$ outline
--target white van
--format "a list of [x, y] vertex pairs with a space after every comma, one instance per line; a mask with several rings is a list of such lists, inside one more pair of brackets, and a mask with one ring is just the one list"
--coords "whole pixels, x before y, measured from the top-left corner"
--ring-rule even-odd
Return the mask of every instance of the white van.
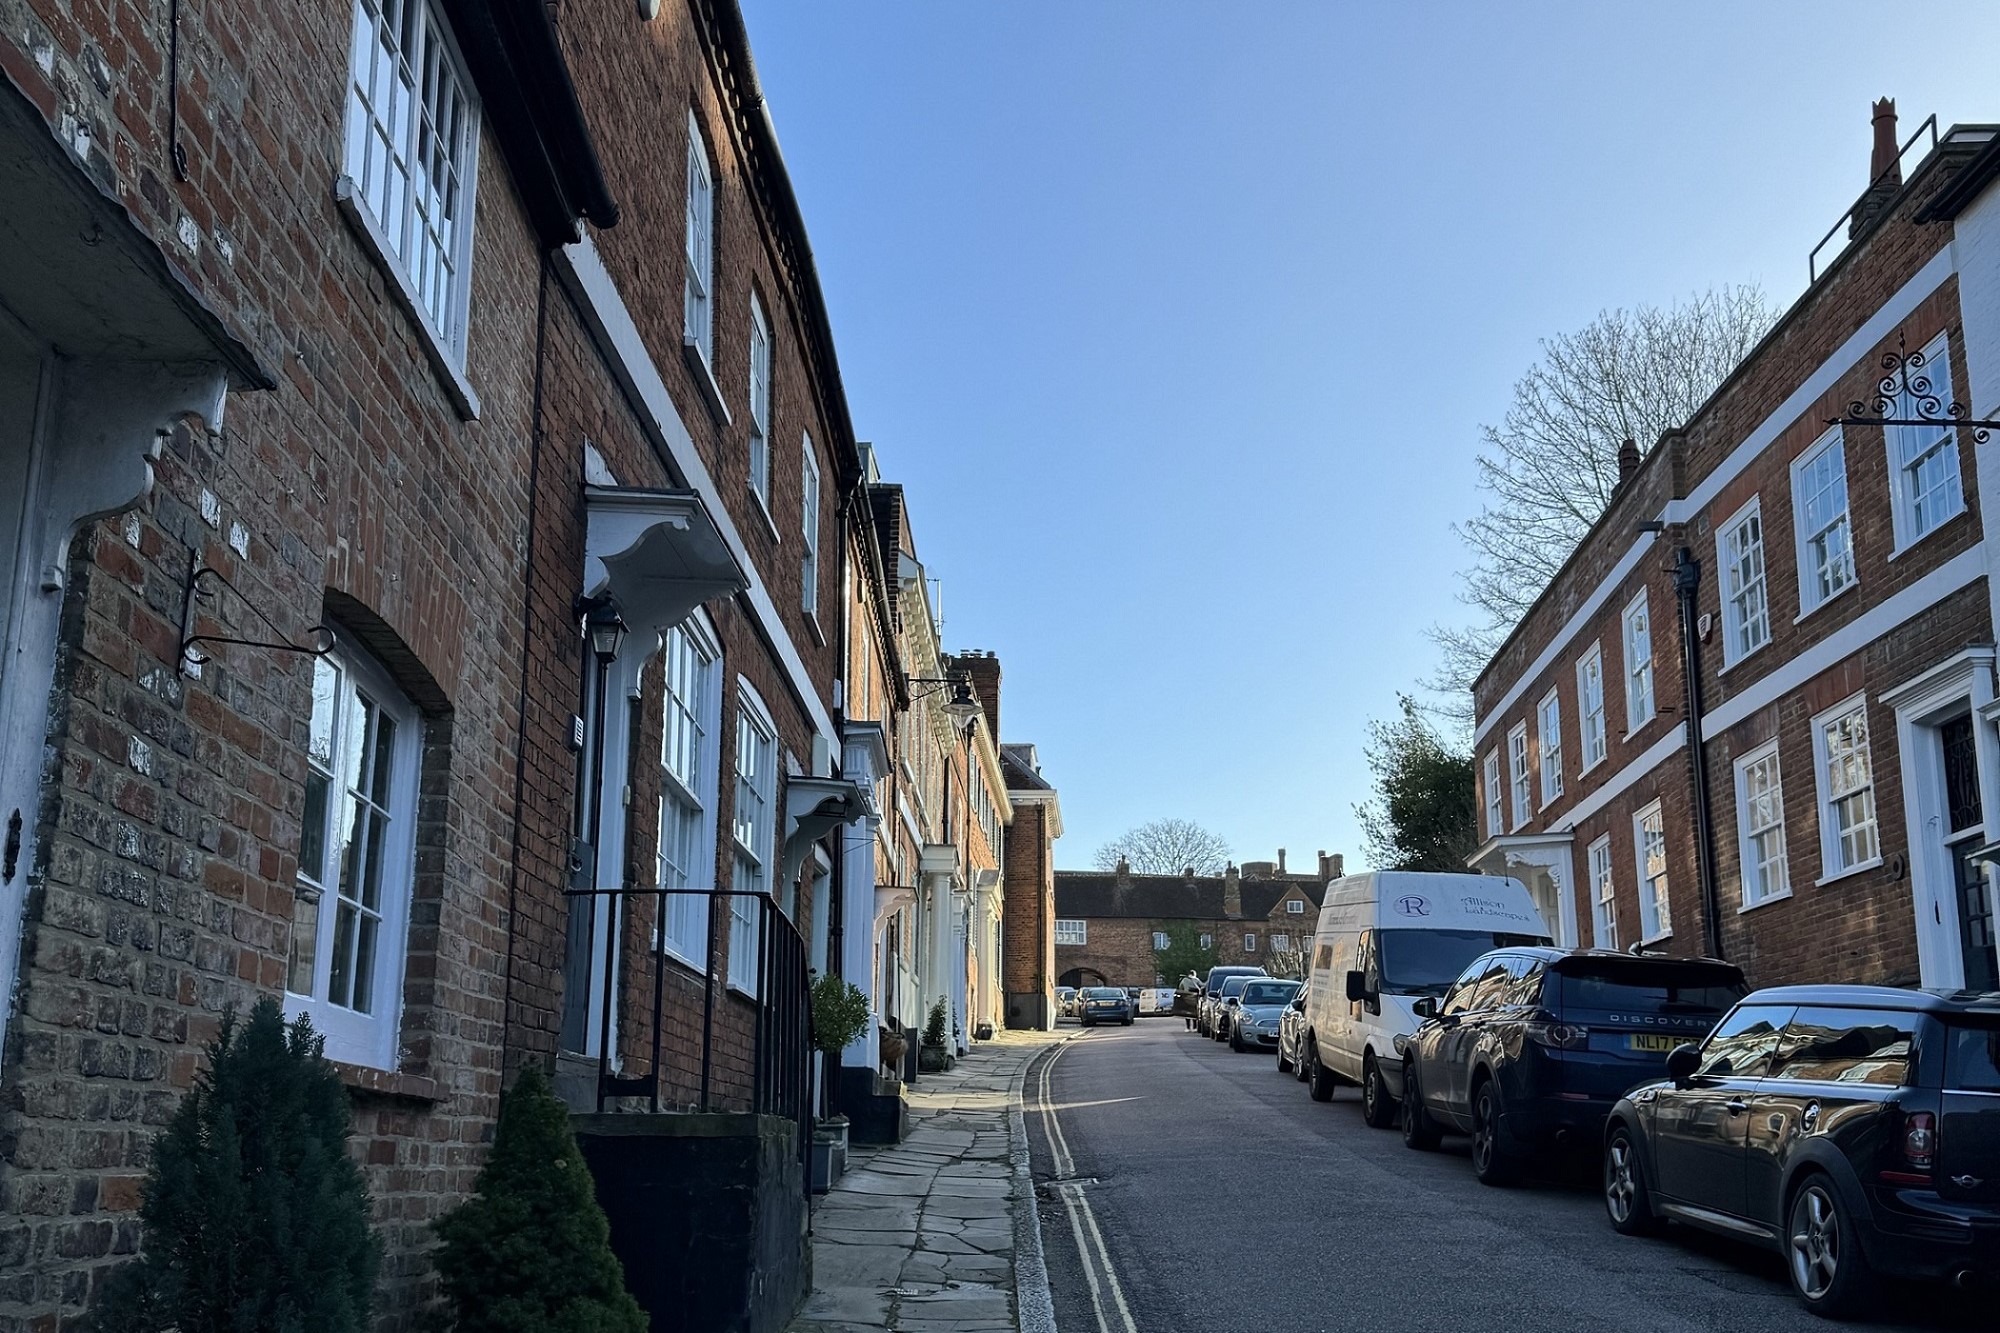
[[1395, 1123], [1401, 1090], [1402, 1044], [1418, 1025], [1411, 1007], [1420, 996], [1440, 996], [1473, 959], [1494, 948], [1554, 942], [1524, 885], [1516, 879], [1472, 874], [1421, 872], [1377, 872], [1346, 877], [1327, 886], [1316, 933], [1307, 995], [1304, 1064], [1313, 1100], [1328, 1101], [1339, 1083], [1362, 1087], [1366, 1123], [1379, 1128]]

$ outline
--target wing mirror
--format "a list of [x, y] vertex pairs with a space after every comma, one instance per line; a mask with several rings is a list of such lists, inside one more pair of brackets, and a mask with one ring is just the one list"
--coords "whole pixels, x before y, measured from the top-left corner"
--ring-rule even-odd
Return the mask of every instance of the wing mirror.
[[1226, 1007], [1240, 1007], [1240, 997], [1232, 996], [1225, 1001]]
[[1303, 995], [1299, 995], [1291, 1001], [1290, 1007], [1296, 1011], [1303, 1012], [1305, 1007], [1305, 999]]
[[1367, 988], [1365, 973], [1358, 970], [1349, 970], [1345, 977], [1345, 995], [1348, 1002], [1364, 1002], [1372, 998]]
[[1667, 1057], [1666, 1071], [1677, 1087], [1686, 1087], [1700, 1065], [1700, 1048], [1693, 1044], [1683, 1044], [1674, 1048]]
[[1411, 1007], [1414, 1015], [1420, 1019], [1430, 1019], [1436, 1017], [1438, 1013], [1438, 1002], [1435, 997], [1423, 996], [1414, 1001]]

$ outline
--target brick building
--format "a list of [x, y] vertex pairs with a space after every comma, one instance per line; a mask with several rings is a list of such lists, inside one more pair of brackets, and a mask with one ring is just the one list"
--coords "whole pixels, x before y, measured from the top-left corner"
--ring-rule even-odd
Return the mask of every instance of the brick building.
[[1994, 584], [1984, 523], [1995, 481], [1994, 445], [1948, 420], [1954, 400], [1990, 416], [2000, 395], [2000, 257], [1994, 242], [1994, 130], [1966, 126], [1898, 149], [1892, 105], [1877, 106], [1871, 184], [1850, 215], [1841, 252], [1817, 259], [1813, 284], [1694, 417], [1641, 456], [1628, 448], [1610, 507], [1476, 683], [1476, 766], [1482, 836], [1474, 867], [1525, 879], [1562, 942], [1726, 955], [1760, 984], [1806, 981], [1996, 985], [1988, 847], [2000, 831], [2000, 734], [1994, 728]]
[[1343, 874], [1343, 856], [1320, 852], [1313, 873], [1289, 872], [1281, 849], [1277, 861], [1230, 865], [1221, 876], [1133, 874], [1122, 860], [1113, 872], [1056, 871], [1054, 879], [1056, 977], [1060, 985], [1172, 986], [1180, 979], [1162, 974], [1156, 955], [1169, 947], [1169, 931], [1188, 930], [1219, 965], [1257, 964], [1279, 975], [1298, 969], [1305, 939], [1314, 932], [1326, 885]]
[[1046, 1031], [1055, 1025], [1055, 843], [1064, 833], [1059, 792], [1042, 772], [1037, 747], [1027, 742], [1002, 745], [1002, 766], [1013, 816], [1005, 831], [1003, 864], [1002, 985], [1006, 1027]]
[[[106, 1267], [135, 1251], [137, 1190], [149, 1149], [226, 1010], [271, 995], [318, 1024], [353, 1096], [357, 1142], [388, 1251], [379, 1300], [385, 1330], [418, 1326], [433, 1298], [429, 1224], [473, 1186], [504, 1081], [527, 1061], [553, 1068], [599, 1168], [634, 1288], [660, 1328], [781, 1326], [806, 1271], [800, 1147], [812, 1114], [802, 991], [809, 971], [848, 968], [849, 878], [919, 673], [877, 642], [855, 655], [855, 619], [884, 612], [869, 496], [807, 242], [733, 0], [551, 9], [532, 0], [374, 0], [269, 19], [240, 0], [184, 10], [53, 2], [11, 12], [0, 46], [0, 419], [0, 466], [26, 484], [0, 498], [0, 996], [0, 1330], [78, 1316]], [[644, 1185], [686, 1207], [634, 1206], [597, 1111], [647, 1116], [662, 1159], [700, 1150], [679, 1112], [704, 1107], [759, 1144], [757, 1262], [721, 1244], [690, 1158]], [[999, 881], [1000, 753], [976, 716], [954, 777], [959, 882]], [[877, 674], [850, 716], [843, 684], [865, 660]]]

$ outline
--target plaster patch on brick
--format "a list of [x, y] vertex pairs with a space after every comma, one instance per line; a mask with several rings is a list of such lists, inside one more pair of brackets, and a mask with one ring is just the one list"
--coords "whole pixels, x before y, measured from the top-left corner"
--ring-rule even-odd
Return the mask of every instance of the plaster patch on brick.
[[128, 736], [128, 763], [133, 770], [144, 775], [152, 775], [152, 751], [148, 743], [138, 736]]
[[176, 235], [181, 244], [191, 252], [199, 252], [201, 237], [200, 230], [191, 217], [183, 213], [176, 223]]
[[136, 549], [140, 548], [142, 531], [139, 516], [135, 513], [128, 513], [124, 519], [123, 528], [124, 538], [128, 545]]
[[203, 520], [212, 528], [219, 528], [221, 523], [221, 506], [219, 498], [211, 489], [203, 488], [200, 497], [200, 507]]
[[229, 530], [228, 543], [238, 556], [247, 559], [249, 555], [250, 533], [242, 522], [232, 521]]

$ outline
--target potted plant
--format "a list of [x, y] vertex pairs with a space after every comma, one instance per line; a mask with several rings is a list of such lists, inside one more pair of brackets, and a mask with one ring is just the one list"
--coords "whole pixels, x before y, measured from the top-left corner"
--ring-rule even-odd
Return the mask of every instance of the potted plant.
[[953, 1060], [947, 1047], [948, 1001], [941, 996], [930, 1009], [923, 1032], [919, 1055], [919, 1067], [924, 1072], [942, 1072], [951, 1068]]
[[903, 1069], [903, 1062], [908, 1050], [908, 1039], [900, 1032], [883, 1026], [878, 1031], [878, 1059], [880, 1066], [888, 1068], [892, 1078], [900, 1082]]
[[[812, 1042], [829, 1063], [866, 1030], [870, 1017], [868, 998], [857, 986], [831, 973], [816, 978], [810, 991]], [[849, 1121], [838, 1111], [815, 1124], [811, 1160], [812, 1187], [815, 1192], [826, 1192], [844, 1171], [848, 1142]]]

